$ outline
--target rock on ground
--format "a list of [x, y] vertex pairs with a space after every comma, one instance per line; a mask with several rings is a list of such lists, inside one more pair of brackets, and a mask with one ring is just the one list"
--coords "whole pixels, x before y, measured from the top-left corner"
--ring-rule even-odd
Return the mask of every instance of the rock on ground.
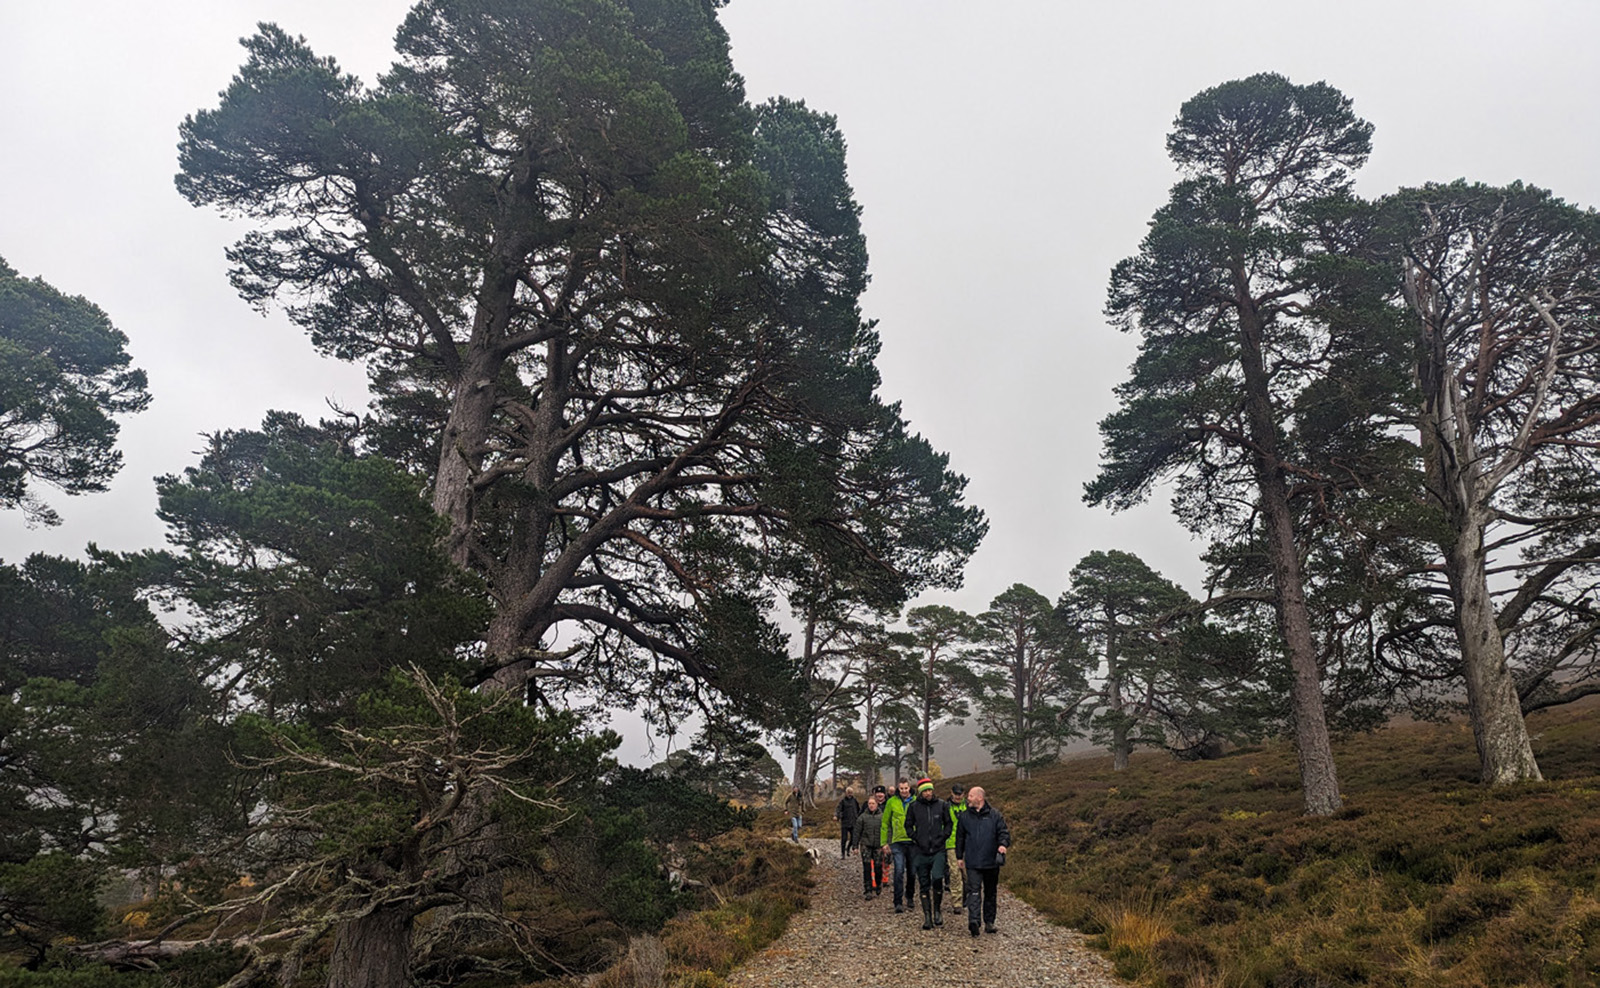
[[736, 988], [836, 988], [840, 984], [878, 983], [886, 972], [926, 971], [938, 984], [975, 983], [988, 988], [1121, 988], [1125, 984], [1111, 974], [1107, 962], [1085, 942], [1084, 935], [1052, 924], [1002, 886], [998, 898], [997, 933], [970, 937], [965, 913], [953, 913], [946, 898], [945, 925], [923, 932], [921, 907], [915, 903], [902, 914], [894, 914], [891, 888], [872, 900], [863, 900], [860, 860], [855, 852], [841, 860], [837, 840], [807, 839], [802, 842], [821, 854], [813, 872], [816, 882], [808, 909], [794, 916], [782, 936], [727, 977]]

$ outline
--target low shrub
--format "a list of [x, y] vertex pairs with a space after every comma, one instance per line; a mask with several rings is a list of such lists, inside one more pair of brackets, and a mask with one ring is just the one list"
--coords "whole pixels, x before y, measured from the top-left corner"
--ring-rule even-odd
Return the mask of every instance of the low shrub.
[[717, 903], [710, 908], [681, 914], [667, 922], [657, 938], [634, 938], [627, 954], [593, 983], [600, 988], [725, 988], [724, 977], [742, 962], [779, 937], [791, 916], [805, 907], [812, 882], [809, 872], [810, 862], [800, 848], [743, 830], [726, 834], [692, 852], [690, 869], [708, 880], [709, 898]]
[[52, 968], [36, 971], [10, 967], [0, 967], [0, 988], [167, 988], [168, 984], [159, 974], [132, 974], [116, 971], [104, 964], [78, 968]]

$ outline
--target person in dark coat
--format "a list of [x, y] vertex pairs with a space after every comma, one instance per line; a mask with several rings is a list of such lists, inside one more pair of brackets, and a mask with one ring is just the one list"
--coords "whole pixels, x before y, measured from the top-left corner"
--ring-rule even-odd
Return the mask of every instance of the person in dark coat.
[[849, 851], [855, 847], [855, 826], [857, 818], [860, 814], [860, 804], [855, 798], [853, 787], [847, 789], [845, 796], [839, 801], [834, 814], [841, 827], [841, 859], [845, 857]]
[[943, 903], [946, 840], [950, 833], [951, 823], [948, 804], [936, 797], [934, 782], [925, 778], [919, 781], [917, 798], [906, 810], [905, 831], [913, 846], [912, 869], [920, 889], [920, 901], [924, 917], [923, 930], [943, 925], [942, 907]]
[[866, 807], [858, 817], [854, 833], [854, 843], [858, 847], [862, 862], [864, 897], [870, 899], [881, 893], [884, 880], [884, 867], [881, 837], [881, 806], [878, 795], [874, 794], [868, 799]]
[[1011, 843], [1011, 834], [1003, 816], [987, 802], [984, 789], [975, 786], [967, 791], [967, 809], [957, 816], [955, 849], [958, 867], [965, 868], [966, 907], [969, 932], [975, 938], [979, 933], [980, 903], [984, 931], [996, 933], [998, 875]]

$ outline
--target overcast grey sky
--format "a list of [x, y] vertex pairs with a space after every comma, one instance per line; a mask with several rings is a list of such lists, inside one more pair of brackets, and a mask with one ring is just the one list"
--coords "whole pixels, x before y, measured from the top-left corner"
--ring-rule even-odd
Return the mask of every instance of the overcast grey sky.
[[[961, 592], [935, 598], [974, 610], [1015, 581], [1056, 597], [1072, 565], [1091, 549], [1126, 548], [1197, 591], [1197, 549], [1161, 502], [1120, 516], [1081, 505], [1081, 485], [1096, 473], [1099, 420], [1133, 355], [1133, 343], [1105, 326], [1101, 313], [1109, 267], [1134, 249], [1174, 178], [1162, 142], [1180, 103], [1203, 88], [1265, 70], [1337, 86], [1375, 126], [1375, 151], [1358, 184], [1368, 196], [1427, 180], [1531, 181], [1585, 207], [1600, 203], [1600, 4], [1589, 0], [1254, 2], [1243, 0], [1089, 3], [1060, 0], [735, 0], [722, 12], [753, 101], [781, 93], [837, 115], [850, 146], [850, 175], [863, 209], [874, 278], [864, 309], [881, 323], [884, 390], [964, 475], [992, 525]], [[272, 20], [370, 82], [390, 61], [392, 33], [409, 5], [401, 0], [173, 0], [144, 4], [105, 0], [0, 1], [0, 254], [21, 272], [98, 302], [128, 336], [136, 363], [148, 371], [155, 404], [122, 429], [127, 464], [110, 493], [72, 499], [46, 493], [67, 521], [60, 528], [28, 530], [16, 511], [0, 516], [0, 557], [12, 562], [37, 549], [76, 556], [88, 541], [126, 551], [162, 543], [151, 478], [193, 464], [203, 431], [256, 426], [269, 407], [320, 414], [325, 397], [358, 407], [366, 394], [360, 369], [322, 359], [280, 314], [255, 315], [228, 288], [222, 251], [242, 231], [182, 201], [172, 187], [178, 124], [187, 113], [213, 105], [244, 57], [236, 40]]]

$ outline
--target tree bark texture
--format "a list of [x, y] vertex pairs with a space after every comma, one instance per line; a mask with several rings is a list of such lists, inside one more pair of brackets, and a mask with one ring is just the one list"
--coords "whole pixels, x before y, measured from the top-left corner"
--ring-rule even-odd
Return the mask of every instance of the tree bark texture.
[[881, 773], [877, 761], [877, 707], [869, 690], [865, 699], [865, 713], [864, 742], [866, 750], [872, 754], [873, 763], [865, 773], [867, 791], [869, 792], [880, 784]]
[[1283, 467], [1279, 454], [1280, 444], [1262, 345], [1264, 326], [1248, 286], [1247, 275], [1240, 269], [1235, 275], [1246, 407], [1265, 543], [1270, 561], [1278, 623], [1291, 671], [1291, 694], [1295, 738], [1306, 813], [1323, 816], [1337, 812], [1342, 804], [1326, 721], [1320, 671]]
[[921, 739], [919, 771], [927, 774], [931, 742], [931, 721], [934, 691], [937, 689], [936, 676], [937, 646], [932, 646], [928, 650], [922, 695], [921, 716]]
[[1030, 706], [1028, 653], [1029, 635], [1025, 622], [1019, 621], [1015, 632], [1012, 660], [1013, 699], [1016, 710], [1014, 726], [1017, 740], [1017, 760], [1016, 779], [1026, 780], [1031, 777], [1032, 740], [1030, 736], [1029, 711]]
[[413, 917], [407, 907], [380, 907], [367, 914], [345, 922], [337, 928], [328, 967], [328, 988], [403, 988], [411, 984], [410, 959]]
[[793, 785], [802, 789], [802, 800], [808, 799], [810, 794], [805, 791], [810, 772], [809, 751], [812, 727], [809, 723], [796, 732], [796, 748], [793, 772]]
[[1113, 715], [1111, 750], [1114, 771], [1126, 771], [1131, 756], [1130, 729], [1126, 713], [1127, 704], [1118, 635], [1116, 631], [1118, 615], [1108, 609], [1105, 618], [1108, 630], [1107, 635], [1106, 655], [1108, 672], [1106, 683], [1107, 704]]
[[1114, 771], [1122, 771], [1128, 768], [1131, 755], [1131, 745], [1129, 741], [1129, 725], [1124, 721], [1119, 721], [1113, 729], [1111, 749]]
[[[1420, 432], [1429, 483], [1447, 515], [1454, 540], [1445, 549], [1445, 570], [1455, 610], [1455, 624], [1482, 782], [1494, 785], [1542, 778], [1532, 748], [1515, 685], [1505, 660], [1504, 641], [1487, 582], [1484, 537], [1493, 514], [1489, 502], [1494, 484], [1483, 472], [1478, 448], [1462, 416], [1462, 402], [1440, 344], [1434, 350], [1434, 367], [1424, 369], [1424, 405]], [[1424, 331], [1431, 345], [1438, 341], [1439, 333]]]
[[1542, 778], [1532, 747], [1513, 679], [1505, 661], [1504, 644], [1484, 574], [1482, 530], [1473, 525], [1473, 530], [1460, 532], [1446, 559], [1446, 570], [1457, 615], [1456, 628], [1467, 689], [1470, 716], [1480, 763], [1482, 782], [1495, 785]]

